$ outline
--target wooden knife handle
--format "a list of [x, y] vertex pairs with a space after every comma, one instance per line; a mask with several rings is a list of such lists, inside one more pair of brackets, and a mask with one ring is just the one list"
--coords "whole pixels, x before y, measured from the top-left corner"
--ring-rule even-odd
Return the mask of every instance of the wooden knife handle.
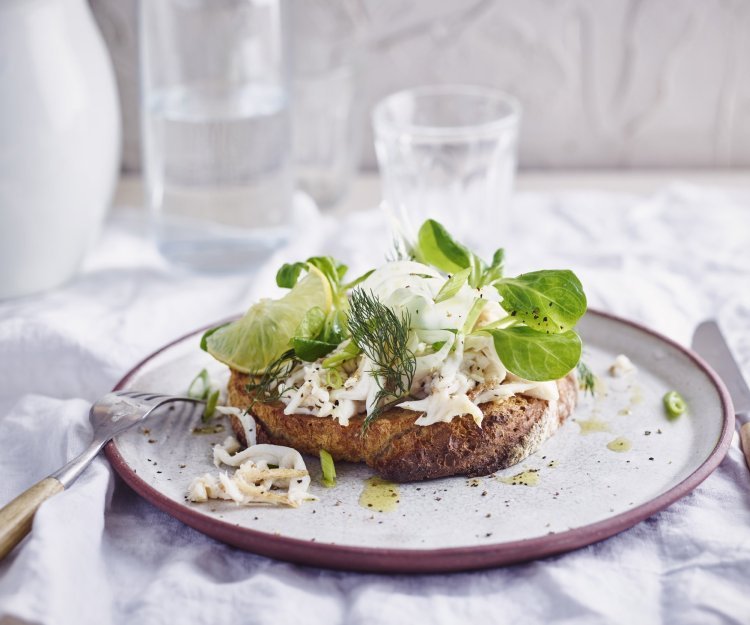
[[34, 485], [10, 502], [0, 510], [0, 560], [4, 558], [30, 531], [35, 513], [43, 502], [54, 495], [64, 490], [63, 484], [53, 477], [47, 477]]
[[750, 422], [746, 422], [741, 426], [739, 431], [741, 448], [744, 454], [746, 463], [750, 470]]

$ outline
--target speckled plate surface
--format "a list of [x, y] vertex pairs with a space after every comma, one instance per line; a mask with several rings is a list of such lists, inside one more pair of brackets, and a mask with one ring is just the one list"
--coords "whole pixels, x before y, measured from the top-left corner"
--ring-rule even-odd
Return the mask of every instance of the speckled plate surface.
[[[189, 525], [217, 539], [263, 555], [318, 566], [363, 571], [428, 572], [465, 570], [507, 564], [567, 551], [602, 540], [632, 526], [689, 493], [716, 468], [729, 447], [734, 419], [731, 401], [721, 381], [695, 354], [640, 326], [602, 313], [589, 312], [578, 327], [585, 343], [584, 359], [601, 380], [596, 397], [583, 396], [573, 416], [540, 450], [515, 467], [476, 480], [457, 477], [397, 486], [391, 510], [382, 512], [360, 501], [372, 473], [366, 466], [338, 463], [338, 485], [330, 490], [321, 486], [319, 460], [305, 457], [318, 501], [304, 503], [300, 508], [240, 507], [230, 502], [188, 503], [184, 492], [195, 476], [213, 470], [211, 450], [228, 432], [197, 435], [191, 432], [197, 424], [189, 411], [175, 410], [149, 419], [143, 427], [129, 431], [108, 445], [105, 452], [116, 470], [133, 489], [160, 508]], [[164, 347], [138, 365], [115, 387], [181, 394], [201, 367], [221, 376], [223, 367], [199, 349], [200, 331]], [[688, 401], [689, 413], [674, 421], [666, 420], [660, 398], [670, 389], [678, 389]], [[622, 377], [612, 377], [606, 372], [616, 355], [626, 353], [638, 370]]]

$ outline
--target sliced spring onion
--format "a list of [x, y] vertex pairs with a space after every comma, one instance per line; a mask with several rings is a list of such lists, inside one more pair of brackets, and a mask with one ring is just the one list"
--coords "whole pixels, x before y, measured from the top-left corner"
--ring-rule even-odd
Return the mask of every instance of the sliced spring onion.
[[320, 458], [322, 473], [322, 481], [323, 485], [329, 488], [336, 486], [336, 474], [334, 462], [330, 453], [323, 449], [320, 449]]
[[187, 396], [193, 399], [202, 400], [206, 402], [205, 408], [202, 417], [203, 423], [207, 422], [214, 416], [220, 395], [220, 390], [213, 386], [207, 370], [203, 368], [196, 377], [191, 382], [187, 390]]
[[204, 367], [191, 382], [187, 390], [187, 396], [193, 399], [203, 400], [207, 399], [210, 389], [210, 379], [207, 371]]
[[474, 299], [474, 301], [468, 313], [464, 324], [461, 330], [462, 333], [467, 334], [471, 333], [487, 301], [487, 300], [480, 298]]
[[205, 408], [202, 417], [203, 422], [207, 422], [214, 416], [220, 393], [220, 389], [215, 389], [209, 393], [207, 398]]
[[344, 362], [352, 359], [359, 355], [361, 352], [360, 348], [351, 340], [342, 350], [334, 354], [323, 360], [322, 365], [325, 368], [330, 368], [335, 367]]
[[673, 420], [677, 418], [685, 412], [687, 408], [686, 400], [676, 391], [668, 391], [663, 397], [663, 403], [668, 419]]
[[341, 375], [337, 369], [327, 369], [324, 374], [324, 378], [326, 386], [332, 387], [334, 389], [338, 389], [342, 387], [344, 383], [344, 381]]

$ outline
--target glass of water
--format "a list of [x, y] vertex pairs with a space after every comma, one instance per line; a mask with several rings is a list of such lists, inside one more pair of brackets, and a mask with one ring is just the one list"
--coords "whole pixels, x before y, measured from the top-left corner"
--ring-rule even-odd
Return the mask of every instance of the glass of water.
[[458, 239], [485, 253], [490, 253], [505, 221], [516, 168], [517, 141], [521, 114], [520, 105], [515, 99], [499, 91], [477, 86], [444, 85], [422, 87], [395, 93], [382, 100], [373, 111], [375, 143], [382, 181], [383, 197], [387, 207], [412, 234], [427, 217], [437, 219]]
[[345, 195], [358, 164], [360, 119], [359, 114], [359, 50], [357, 41], [350, 37], [334, 37], [317, 35], [300, 25], [297, 30], [300, 36], [294, 38], [291, 88], [292, 96], [292, 148], [297, 186], [312, 196], [321, 208], [332, 207]]
[[158, 246], [167, 259], [194, 269], [213, 271], [246, 270], [288, 239], [291, 219], [293, 186], [288, 99], [288, 77], [283, 31], [283, 0], [150, 0], [140, 3], [140, 19], [144, 173], [146, 185], [146, 201], [153, 214]]

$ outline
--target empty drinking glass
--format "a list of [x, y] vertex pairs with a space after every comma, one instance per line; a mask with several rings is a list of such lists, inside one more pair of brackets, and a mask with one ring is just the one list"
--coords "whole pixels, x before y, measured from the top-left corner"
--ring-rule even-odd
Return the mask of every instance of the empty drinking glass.
[[484, 252], [490, 252], [506, 212], [515, 174], [517, 142], [521, 111], [517, 101], [504, 93], [484, 87], [456, 85], [422, 87], [399, 92], [385, 98], [374, 108], [373, 117], [376, 150], [381, 174], [384, 202], [411, 232], [427, 218], [436, 218], [461, 240]]
[[178, 263], [202, 270], [245, 270], [287, 240], [291, 218], [293, 185], [289, 129], [288, 80], [282, 28], [284, 0], [151, 0], [141, 3], [141, 47], [144, 162], [147, 202], [154, 215], [158, 245], [165, 256]]

